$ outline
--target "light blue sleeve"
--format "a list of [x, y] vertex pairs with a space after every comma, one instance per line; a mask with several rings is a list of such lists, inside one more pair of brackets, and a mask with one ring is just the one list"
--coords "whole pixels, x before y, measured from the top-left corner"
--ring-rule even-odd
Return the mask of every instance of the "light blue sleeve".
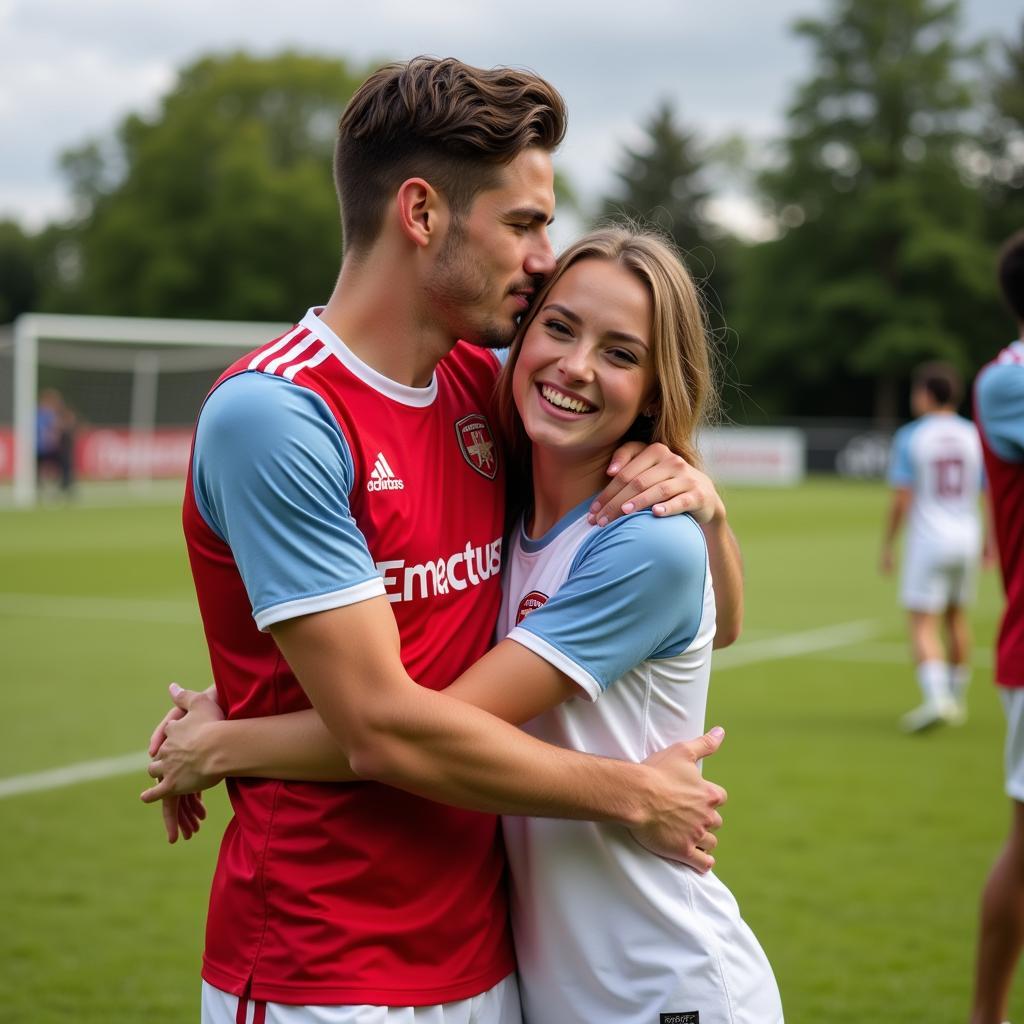
[[900, 428], [894, 435], [891, 448], [888, 475], [888, 483], [893, 487], [908, 487], [913, 484], [914, 476], [910, 445], [916, 423], [912, 423]]
[[976, 387], [976, 415], [988, 443], [994, 452], [1002, 459], [1012, 462], [1024, 461], [1024, 365], [1010, 363], [1002, 364], [997, 363], [986, 367], [979, 376]]
[[646, 660], [667, 658], [686, 650], [698, 633], [703, 615], [707, 554], [703, 533], [690, 515], [656, 518], [648, 511], [621, 518], [590, 535], [577, 553], [566, 581], [546, 603], [529, 614], [509, 635], [561, 669], [594, 698], [628, 670]]
[[193, 485], [199, 512], [213, 531], [229, 545], [250, 599], [256, 624], [262, 629], [295, 616], [350, 604], [386, 592], [365, 540], [351, 514], [348, 498], [354, 476], [352, 457], [343, 434], [322, 398], [311, 391], [274, 375], [244, 373], [224, 381], [206, 400], [198, 421], [193, 462]]

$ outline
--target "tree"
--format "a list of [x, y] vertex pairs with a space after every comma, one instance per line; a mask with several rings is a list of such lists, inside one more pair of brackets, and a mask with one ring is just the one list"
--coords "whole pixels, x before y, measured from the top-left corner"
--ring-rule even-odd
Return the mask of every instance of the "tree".
[[616, 172], [619, 188], [603, 201], [602, 217], [627, 217], [643, 224], [651, 224], [671, 237], [684, 256], [689, 268], [704, 290], [714, 326], [720, 326], [718, 313], [722, 306], [728, 282], [727, 265], [731, 247], [722, 230], [709, 219], [708, 207], [711, 191], [706, 181], [710, 153], [694, 134], [680, 125], [672, 102], [662, 101], [644, 126], [647, 137], [643, 145], [636, 149], [625, 147], [621, 168]]
[[764, 175], [762, 183], [779, 223], [781, 237], [748, 253], [742, 269], [739, 364], [748, 384], [764, 385], [768, 407], [804, 412], [862, 414], [873, 406], [876, 418], [893, 419], [900, 409], [900, 385], [911, 366], [922, 359], [945, 358], [969, 372], [990, 340], [979, 336], [979, 323], [990, 319], [993, 289], [980, 192], [966, 181], [961, 152], [969, 136], [964, 125], [976, 102], [959, 69], [978, 53], [957, 43], [958, 0], [832, 0], [828, 19], [799, 21], [795, 30], [814, 46], [814, 75], [796, 91], [778, 168]]
[[0, 324], [8, 323], [21, 314], [35, 308], [38, 291], [35, 249], [32, 238], [15, 222], [3, 219], [0, 223]]
[[183, 70], [154, 119], [131, 115], [122, 122], [114, 140], [90, 142], [64, 156], [63, 164], [81, 211], [73, 224], [51, 230], [46, 248], [53, 275], [46, 305], [78, 312], [168, 316], [292, 320], [311, 298], [327, 297], [333, 285], [340, 254], [340, 227], [331, 173], [331, 157], [339, 114], [364, 75], [342, 61], [288, 53], [264, 59], [240, 54], [204, 57]]

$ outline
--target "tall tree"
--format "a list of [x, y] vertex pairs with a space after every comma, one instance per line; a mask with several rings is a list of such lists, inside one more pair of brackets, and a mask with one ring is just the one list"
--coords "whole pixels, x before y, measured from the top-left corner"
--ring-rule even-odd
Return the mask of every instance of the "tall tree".
[[295, 317], [302, 303], [330, 293], [340, 254], [340, 229], [331, 174], [331, 157], [338, 115], [364, 75], [342, 61], [288, 53], [264, 59], [240, 54], [204, 57], [183, 70], [153, 119], [132, 115], [121, 123], [115, 139], [89, 143], [65, 155], [63, 163], [82, 215], [64, 230], [51, 230], [48, 248], [53, 280], [47, 306], [80, 312], [288, 320]]
[[695, 134], [680, 123], [673, 104], [667, 100], [661, 102], [644, 125], [646, 138], [638, 148], [626, 147], [617, 173], [618, 186], [602, 203], [602, 218], [624, 216], [656, 227], [669, 236], [684, 255], [690, 270], [703, 287], [716, 327], [728, 282], [729, 243], [723, 231], [709, 218], [708, 208], [711, 191], [707, 181], [709, 153]]
[[966, 182], [962, 162], [966, 118], [975, 103], [962, 69], [978, 52], [958, 43], [959, 0], [831, 0], [826, 19], [798, 21], [794, 29], [814, 47], [814, 74], [796, 91], [778, 168], [764, 176], [763, 185], [779, 221], [781, 237], [749, 253], [738, 282], [743, 294], [739, 364], [748, 382], [775, 391], [766, 404], [796, 412], [874, 413], [878, 418], [891, 419], [900, 411], [900, 384], [913, 364], [925, 358], [948, 358], [967, 372], [977, 363], [978, 319], [986, 316], [993, 297], [989, 254], [983, 235], [983, 211], [979, 193]]

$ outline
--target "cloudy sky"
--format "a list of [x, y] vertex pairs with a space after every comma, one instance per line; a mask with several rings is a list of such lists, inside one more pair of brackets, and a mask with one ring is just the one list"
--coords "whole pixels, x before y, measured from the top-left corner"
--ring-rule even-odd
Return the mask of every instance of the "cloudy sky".
[[[57, 154], [92, 137], [107, 135], [127, 111], [147, 113], [174, 83], [176, 69], [203, 53], [240, 49], [267, 54], [287, 48], [351, 58], [358, 63], [427, 53], [456, 56], [478, 65], [510, 64], [532, 68], [552, 81], [565, 94], [570, 110], [570, 132], [557, 160], [585, 199], [597, 197], [610, 183], [622, 144], [637, 140], [637, 127], [661, 97], [672, 97], [685, 121], [709, 139], [737, 131], [758, 142], [777, 134], [794, 84], [805, 78], [811, 65], [807, 45], [793, 38], [788, 26], [800, 15], [819, 16], [828, 9], [827, 0], [623, 0], [522, 0], [518, 3], [487, 4], [476, 0], [375, 0], [371, 3], [307, 0], [259, 4], [225, 0], [0, 0], [0, 37], [5, 55], [0, 70], [0, 214], [34, 227], [68, 210], [67, 194], [57, 168]], [[1021, 7], [1011, 0], [962, 0], [966, 35], [1014, 37], [1020, 24]]]

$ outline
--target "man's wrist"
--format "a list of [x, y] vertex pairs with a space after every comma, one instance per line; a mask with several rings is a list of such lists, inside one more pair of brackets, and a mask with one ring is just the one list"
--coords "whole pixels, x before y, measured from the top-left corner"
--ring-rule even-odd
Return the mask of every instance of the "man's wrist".
[[624, 762], [623, 766], [628, 770], [625, 789], [626, 797], [620, 810], [615, 816], [615, 822], [631, 829], [643, 828], [651, 824], [658, 816], [663, 801], [659, 799], [662, 790], [658, 773], [646, 764], [628, 764]]
[[225, 738], [224, 721], [212, 721], [205, 724], [198, 730], [196, 750], [197, 756], [197, 769], [199, 773], [215, 782], [220, 781], [238, 767], [231, 764], [227, 745], [221, 741]]

